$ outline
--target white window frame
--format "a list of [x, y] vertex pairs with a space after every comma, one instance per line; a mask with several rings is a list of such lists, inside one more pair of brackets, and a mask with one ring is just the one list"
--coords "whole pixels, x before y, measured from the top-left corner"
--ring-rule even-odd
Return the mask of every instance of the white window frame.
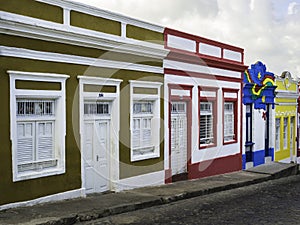
[[[235, 141], [235, 106], [235, 102], [226, 101], [225, 103], [224, 101], [224, 142], [228, 142]], [[226, 109], [226, 105], [230, 105], [229, 104], [233, 107], [230, 110], [230, 111]], [[226, 118], [230, 116], [232, 117], [232, 121], [229, 122]], [[230, 124], [227, 124], [228, 123]]]
[[[31, 179], [61, 174], [65, 173], [65, 147], [66, 125], [66, 94], [65, 87], [66, 81], [69, 77], [68, 75], [62, 74], [43, 73], [33, 72], [25, 72], [8, 70], [7, 72], [10, 77], [10, 104], [11, 112], [10, 116], [11, 128], [12, 155], [13, 169], [13, 182], [24, 180]], [[17, 99], [36, 100], [51, 100], [55, 103], [54, 110], [55, 108], [54, 116], [44, 116], [41, 121], [52, 121], [54, 129], [54, 139], [53, 143], [54, 159], [56, 162], [55, 166], [45, 167], [38, 170], [34, 170], [19, 172], [18, 170], [17, 147], [17, 143], [18, 131], [17, 126], [19, 121], [39, 121], [38, 116], [29, 116], [28, 118], [17, 116]], [[17, 80], [30, 81], [51, 82], [60, 83], [60, 90], [42, 90], [20, 89], [16, 89], [15, 84]]]
[[287, 150], [288, 146], [288, 117], [284, 117], [283, 122], [283, 149], [286, 150]]
[[281, 118], [275, 118], [275, 151], [280, 151], [280, 135], [281, 131], [280, 133], [281, 125]]
[[[154, 82], [138, 81], [130, 80], [130, 118], [131, 148], [131, 162], [160, 157], [160, 100], [160, 89], [163, 83], [158, 82]], [[134, 119], [138, 119], [136, 118], [141, 118], [141, 122], [142, 120], [147, 118], [151, 118], [151, 144], [146, 146], [142, 146], [134, 149], [134, 134], [133, 136], [134, 128]], [[137, 102], [144, 103], [152, 103], [152, 113], [145, 113], [135, 114], [133, 108], [135, 103], [139, 103]], [[140, 94], [134, 93], [134, 88], [146, 88], [157, 89], [156, 94]]]

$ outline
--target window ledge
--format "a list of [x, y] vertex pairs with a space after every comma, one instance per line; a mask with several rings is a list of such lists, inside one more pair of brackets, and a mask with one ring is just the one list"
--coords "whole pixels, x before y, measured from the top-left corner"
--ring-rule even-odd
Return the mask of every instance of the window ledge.
[[131, 161], [132, 162], [140, 161], [142, 160], [151, 159], [158, 158], [160, 157], [159, 153], [149, 153], [151, 154], [147, 154], [141, 155], [143, 154], [137, 155], [132, 156]]
[[229, 141], [225, 141], [224, 140], [223, 145], [228, 145], [237, 143], [237, 140], [230, 140]]
[[49, 169], [37, 172], [27, 172], [16, 174], [14, 177], [13, 182], [21, 181], [26, 180], [39, 178], [51, 176], [56, 175], [60, 175], [65, 173], [65, 168], [56, 168], [54, 169]]
[[214, 147], [218, 146], [215, 144], [209, 144], [203, 145], [204, 144], [200, 145], [200, 149], [199, 147], [200, 150]]

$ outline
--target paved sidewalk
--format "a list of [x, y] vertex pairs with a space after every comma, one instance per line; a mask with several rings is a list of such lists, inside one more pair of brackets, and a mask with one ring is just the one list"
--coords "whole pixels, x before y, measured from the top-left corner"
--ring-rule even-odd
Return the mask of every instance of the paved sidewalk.
[[246, 171], [241, 171], [220, 175], [195, 180], [175, 182], [171, 184], [154, 187], [148, 187], [125, 191], [118, 193], [103, 194], [91, 195], [86, 198], [63, 201], [53, 203], [49, 203], [28, 207], [22, 207], [0, 211], [0, 224], [47, 224], [51, 225], [62, 224], [73, 224], [82, 221], [88, 221], [107, 216], [140, 209], [157, 205], [161, 205], [180, 200], [231, 189], [241, 187], [287, 176], [298, 174], [298, 164], [286, 164], [273, 162], [253, 168]]

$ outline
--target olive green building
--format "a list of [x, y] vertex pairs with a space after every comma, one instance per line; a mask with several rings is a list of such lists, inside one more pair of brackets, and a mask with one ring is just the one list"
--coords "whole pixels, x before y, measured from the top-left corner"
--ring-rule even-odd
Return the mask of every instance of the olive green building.
[[0, 113], [0, 210], [11, 207], [85, 196], [90, 193], [109, 191], [116, 191], [143, 186], [162, 184], [165, 178], [164, 167], [163, 89], [163, 60], [167, 53], [164, 49], [163, 27], [151, 24], [99, 9], [69, 1], [49, 0], [0, 0], [0, 102], [2, 106]]

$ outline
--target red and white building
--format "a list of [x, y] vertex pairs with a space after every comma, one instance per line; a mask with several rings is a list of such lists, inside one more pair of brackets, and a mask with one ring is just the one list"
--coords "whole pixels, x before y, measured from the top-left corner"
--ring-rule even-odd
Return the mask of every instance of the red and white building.
[[170, 52], [164, 61], [165, 82], [164, 86], [165, 108], [165, 179], [166, 183], [184, 179], [192, 179], [235, 171], [242, 169], [242, 90], [242, 83], [243, 73], [247, 67], [244, 63], [244, 50], [240, 48], [186, 33], [166, 28], [164, 33], [165, 39], [165, 46]]

